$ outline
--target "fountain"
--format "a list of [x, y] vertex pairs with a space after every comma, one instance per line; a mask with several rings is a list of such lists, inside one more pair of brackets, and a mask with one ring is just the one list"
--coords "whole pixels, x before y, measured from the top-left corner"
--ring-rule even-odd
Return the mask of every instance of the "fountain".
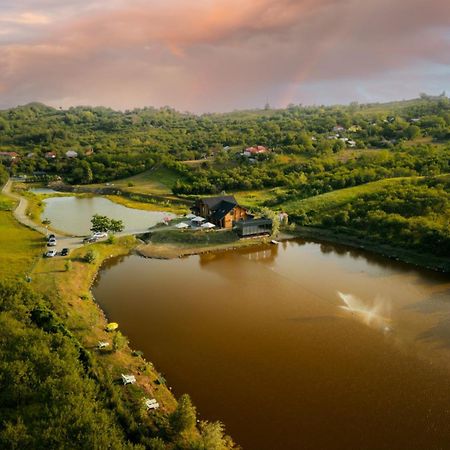
[[362, 300], [351, 294], [345, 294], [338, 291], [337, 294], [344, 303], [340, 308], [347, 311], [367, 325], [378, 329], [384, 332], [389, 332], [393, 330], [389, 324], [391, 322], [390, 315], [390, 306], [388, 302], [378, 297], [377, 296], [371, 305], [365, 304]]

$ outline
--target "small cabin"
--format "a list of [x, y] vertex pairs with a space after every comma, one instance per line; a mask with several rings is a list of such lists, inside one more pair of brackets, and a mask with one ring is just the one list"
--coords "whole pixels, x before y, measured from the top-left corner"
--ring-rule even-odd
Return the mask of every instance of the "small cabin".
[[235, 224], [237, 233], [241, 237], [245, 237], [263, 235], [268, 235], [272, 234], [272, 220], [265, 218], [255, 219], [243, 220]]

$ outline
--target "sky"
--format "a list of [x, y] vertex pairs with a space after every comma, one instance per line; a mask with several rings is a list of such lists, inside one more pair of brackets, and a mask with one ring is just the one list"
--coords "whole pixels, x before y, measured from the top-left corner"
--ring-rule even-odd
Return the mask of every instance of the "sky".
[[291, 103], [303, 105], [385, 101], [418, 97], [419, 93], [438, 94], [450, 90], [450, 0], [84, 0], [0, 0], [0, 109], [36, 101], [63, 108], [78, 105], [102, 105], [124, 110], [144, 106], [170, 106], [179, 110], [199, 113], [263, 107], [267, 101], [272, 107], [284, 107]]

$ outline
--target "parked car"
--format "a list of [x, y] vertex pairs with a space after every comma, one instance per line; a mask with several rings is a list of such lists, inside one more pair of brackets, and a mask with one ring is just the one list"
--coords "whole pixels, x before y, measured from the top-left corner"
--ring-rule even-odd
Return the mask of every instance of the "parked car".
[[52, 238], [54, 239], [49, 239], [47, 243], [47, 246], [56, 246], [57, 244], [57, 243], [56, 239]]
[[92, 243], [97, 241], [98, 239], [98, 238], [91, 236], [87, 236], [89, 237], [85, 237], [83, 240], [84, 243]]
[[107, 233], [103, 232], [96, 232], [92, 234], [92, 237], [98, 239], [105, 238], [107, 237]]
[[56, 239], [56, 236], [53, 234], [49, 234], [47, 237], [48, 240], [52, 239]]
[[56, 250], [52, 249], [52, 250], [47, 251], [44, 256], [47, 257], [52, 257], [56, 256], [57, 253]]
[[61, 256], [67, 256], [69, 253], [69, 248], [63, 248], [61, 251]]

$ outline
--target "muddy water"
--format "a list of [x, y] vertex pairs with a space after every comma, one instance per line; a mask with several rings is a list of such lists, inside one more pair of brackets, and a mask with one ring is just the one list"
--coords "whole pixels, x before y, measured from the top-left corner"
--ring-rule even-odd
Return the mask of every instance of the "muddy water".
[[124, 231], [129, 232], [137, 231], [142, 232], [162, 221], [167, 216], [174, 217], [174, 215], [166, 212], [151, 211], [147, 211], [129, 208], [113, 202], [108, 199], [101, 197], [84, 197], [68, 196], [66, 197], [50, 197], [44, 201], [44, 210], [42, 214], [42, 218], [48, 218], [51, 222], [51, 226], [55, 229], [74, 235], [86, 235], [90, 233], [91, 219], [94, 214], [106, 215], [111, 218], [123, 220], [124, 225]]
[[164, 374], [177, 395], [186, 392], [191, 395], [203, 418], [224, 421], [228, 431], [244, 449], [264, 450], [285, 449], [427, 449], [450, 448], [450, 277], [414, 268], [379, 257], [335, 246], [299, 241], [280, 245], [166, 261], [144, 259], [132, 256], [108, 262], [101, 272], [94, 289], [96, 298], [111, 320], [117, 321], [136, 349], [140, 349]]

